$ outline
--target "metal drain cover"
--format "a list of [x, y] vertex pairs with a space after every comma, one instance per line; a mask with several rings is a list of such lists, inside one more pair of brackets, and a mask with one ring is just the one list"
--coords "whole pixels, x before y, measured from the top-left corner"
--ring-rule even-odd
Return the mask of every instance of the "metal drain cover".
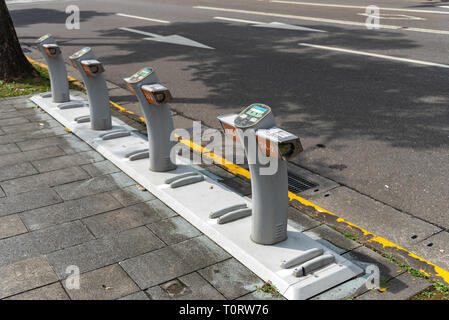
[[303, 192], [309, 189], [315, 188], [319, 186], [318, 184], [307, 180], [306, 179], [295, 174], [291, 172], [288, 172], [288, 190], [296, 194], [299, 193]]

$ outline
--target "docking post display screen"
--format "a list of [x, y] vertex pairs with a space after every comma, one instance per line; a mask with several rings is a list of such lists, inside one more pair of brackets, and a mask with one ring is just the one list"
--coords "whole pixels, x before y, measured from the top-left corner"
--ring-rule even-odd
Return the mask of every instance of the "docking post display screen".
[[141, 81], [151, 74], [152, 72], [153, 74], [153, 69], [151, 68], [144, 68], [133, 75], [129, 78], [127, 79], [128, 83], [136, 83]]
[[42, 36], [36, 41], [36, 43], [40, 43], [50, 38], [51, 36], [51, 34], [46, 34]]
[[265, 105], [261, 104], [252, 104], [239, 114], [235, 120], [235, 126], [238, 128], [247, 128], [252, 127], [261, 121], [266, 116], [271, 112], [271, 108]]
[[91, 48], [90, 47], [86, 47], [78, 51], [71, 56], [70, 57], [71, 60], [73, 60], [77, 59], [85, 54], [91, 50]]

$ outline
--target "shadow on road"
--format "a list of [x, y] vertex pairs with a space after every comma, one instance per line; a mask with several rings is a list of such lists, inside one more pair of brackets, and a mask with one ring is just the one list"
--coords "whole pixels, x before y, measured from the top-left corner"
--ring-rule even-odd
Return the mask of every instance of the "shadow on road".
[[[106, 75], [109, 80], [126, 89], [122, 78], [131, 74], [151, 61], [154, 68], [162, 61], [176, 71], [159, 71], [160, 78], [168, 78], [175, 97], [172, 108], [176, 111], [204, 121], [206, 125], [218, 128], [220, 124], [215, 119], [216, 115], [240, 111], [242, 107], [259, 101], [272, 106], [279, 126], [294, 132], [307, 141], [320, 140], [320, 144], [338, 151], [340, 142], [353, 139], [383, 142], [394, 148], [408, 148], [427, 151], [449, 147], [449, 93], [447, 89], [448, 69], [423, 66], [301, 47], [297, 44], [302, 42], [389, 54], [385, 50], [404, 50], [418, 48], [419, 44], [397, 32], [343, 29], [326, 25], [314, 25], [309, 27], [329, 31], [323, 33], [257, 28], [246, 25], [212, 22], [198, 22], [140, 27], [129, 27], [160, 35], [180, 35], [211, 46], [216, 50], [209, 50], [143, 40], [145, 36], [116, 29], [93, 31], [88, 38], [84, 33], [75, 39], [58, 37], [65, 52], [73, 52], [84, 46], [91, 46], [108, 69]], [[25, 10], [15, 10], [13, 14], [17, 27], [39, 23], [46, 17], [54, 23], [64, 23], [66, 15], [62, 11], [42, 9], [31, 9], [38, 12], [34, 21]], [[91, 11], [83, 11], [81, 16], [84, 21], [108, 14]], [[321, 146], [305, 143], [305, 156]], [[173, 74], [188, 74], [189, 83], [181, 83]], [[205, 94], [189, 91], [191, 85], [205, 87]], [[320, 168], [328, 155], [323, 154], [322, 159], [315, 156], [313, 162]], [[333, 172], [334, 179], [344, 168], [344, 164], [339, 164]], [[34, 45], [31, 38], [22, 37], [22, 41]], [[128, 74], [120, 74], [124, 70], [129, 70]]]

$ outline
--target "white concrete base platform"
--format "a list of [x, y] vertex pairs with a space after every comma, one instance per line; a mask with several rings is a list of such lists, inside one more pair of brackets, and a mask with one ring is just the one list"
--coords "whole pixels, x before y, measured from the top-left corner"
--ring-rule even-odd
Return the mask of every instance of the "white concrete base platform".
[[[150, 192], [192, 224], [265, 281], [269, 281], [288, 299], [306, 299], [325, 291], [361, 274], [363, 270], [351, 262], [295, 229], [289, 226], [287, 240], [272, 246], [259, 245], [250, 240], [250, 217], [245, 218], [225, 224], [217, 224], [216, 220], [209, 219], [209, 213], [229, 206], [244, 203], [251, 207], [250, 200], [241, 196], [208, 176], [204, 176], [203, 181], [177, 188], [172, 188], [164, 183], [166, 179], [188, 172], [200, 172], [187, 159], [177, 156], [177, 169], [169, 172], [159, 173], [149, 171], [148, 159], [131, 161], [124, 156], [131, 152], [148, 148], [148, 142], [145, 137], [118, 119], [112, 118], [113, 129], [105, 131], [95, 131], [90, 129], [90, 123], [78, 123], [73, 119], [90, 114], [88, 108], [84, 107], [61, 110], [48, 98], [37, 95], [30, 99], [75, 134], [95, 149]], [[323, 248], [324, 252], [335, 256], [335, 262], [306, 276], [296, 277], [292, 275], [293, 269], [280, 269], [281, 261], [291, 259], [312, 248]], [[108, 140], [103, 140], [100, 136], [105, 133], [118, 129], [122, 129], [132, 132], [129, 136]]]

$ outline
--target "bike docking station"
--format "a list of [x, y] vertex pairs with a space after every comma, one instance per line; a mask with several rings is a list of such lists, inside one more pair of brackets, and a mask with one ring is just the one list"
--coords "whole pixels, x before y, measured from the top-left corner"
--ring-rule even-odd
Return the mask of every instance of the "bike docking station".
[[105, 71], [103, 65], [96, 58], [90, 47], [85, 47], [69, 57], [74, 67], [78, 70], [81, 75], [86, 88], [89, 102], [89, 106], [90, 116], [82, 116], [76, 119], [77, 122], [90, 122], [92, 130], [107, 130], [111, 129], [111, 114], [108, 91], [105, 80], [102, 73]]
[[248, 255], [241, 261], [263, 279], [268, 280], [288, 299], [306, 299], [334, 287], [363, 273], [362, 269], [333, 251], [288, 225], [288, 182], [287, 161], [293, 158], [302, 151], [302, 145], [298, 137], [277, 127], [270, 107], [262, 104], [253, 104], [243, 109], [240, 114], [223, 115], [218, 118], [227, 136], [243, 146], [247, 158], [251, 176], [252, 202], [251, 212], [241, 213], [242, 208], [229, 208], [213, 214], [210, 218], [217, 218], [222, 214], [237, 215], [237, 219], [228, 219], [234, 223], [229, 233]]
[[[105, 86], [98, 83], [92, 85], [103, 92], [90, 91], [89, 100], [91, 110], [89, 121], [79, 121], [80, 117], [86, 116], [86, 108], [59, 109], [53, 105], [31, 97], [33, 101], [156, 197], [167, 205], [265, 281], [270, 281], [286, 299], [307, 299], [354, 278], [363, 273], [362, 269], [318, 242], [310, 238], [287, 224], [288, 188], [286, 162], [303, 150], [299, 138], [275, 126], [275, 120], [270, 107], [260, 104], [250, 105], [238, 115], [228, 115], [219, 117], [225, 131], [235, 140], [243, 143], [251, 170], [252, 200], [233, 191], [211, 175], [206, 175], [189, 159], [178, 154], [175, 145], [177, 141], [173, 134], [173, 122], [168, 102], [172, 99], [169, 89], [161, 85], [154, 69], [147, 67], [124, 80], [139, 101], [146, 120], [148, 138], [105, 111]], [[83, 75], [88, 93], [93, 79], [104, 82], [104, 78], [97, 75], [103, 70], [96, 58], [87, 54], [92, 50], [85, 48], [73, 56], [77, 66], [87, 73]], [[251, 144], [245, 142], [247, 137], [254, 139], [265, 158], [257, 156], [250, 152]], [[98, 128], [91, 123], [96, 121], [96, 116], [100, 119]], [[266, 161], [278, 164], [273, 168]]]
[[86, 102], [70, 96], [67, 74], [66, 68], [60, 47], [57, 44], [52, 35], [46, 34], [38, 39], [36, 42], [39, 50], [42, 54], [47, 65], [49, 73], [51, 86], [51, 92], [42, 93], [38, 96], [42, 99], [41, 103], [49, 103], [60, 109], [66, 109], [84, 107]]

